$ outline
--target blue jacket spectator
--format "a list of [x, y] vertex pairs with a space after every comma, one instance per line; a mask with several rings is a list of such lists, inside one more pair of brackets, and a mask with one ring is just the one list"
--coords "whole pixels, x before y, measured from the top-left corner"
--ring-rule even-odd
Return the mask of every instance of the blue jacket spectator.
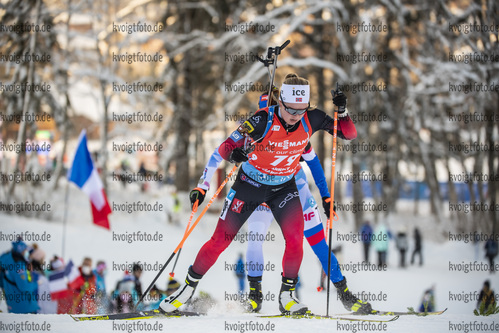
[[96, 277], [96, 285], [97, 293], [102, 292], [100, 293], [106, 294], [105, 275], [107, 271], [107, 267], [104, 261], [99, 261], [96, 267], [93, 271], [93, 272]]
[[367, 221], [362, 225], [361, 230], [362, 242], [365, 243], [370, 243], [372, 238], [373, 230], [371, 226], [370, 225], [369, 221]]
[[499, 251], [499, 246], [497, 241], [496, 241], [492, 238], [491, 238], [486, 242], [485, 247], [485, 256], [488, 258], [489, 262], [489, 268], [491, 273], [495, 272], [494, 271], [494, 258], [498, 255]]
[[361, 232], [361, 236], [364, 252], [364, 260], [367, 264], [369, 261], [369, 250], [373, 233], [373, 229], [370, 225], [369, 221], [365, 221], [365, 222], [362, 226], [360, 232]]
[[3, 289], [9, 313], [37, 313], [39, 307], [37, 302], [38, 286], [38, 274], [30, 272], [27, 267], [29, 254], [28, 247], [21, 239], [12, 243], [12, 250], [3, 254], [0, 258], [0, 287]]
[[238, 280], [239, 286], [239, 293], [244, 293], [246, 272], [244, 263], [243, 258], [243, 254], [239, 254], [239, 256], [238, 260], [236, 264], [236, 268], [235, 273]]
[[105, 262], [101, 260], [97, 262], [96, 268], [93, 271], [93, 273], [96, 278], [96, 292], [97, 314], [104, 314], [108, 313], [112, 310], [112, 306], [111, 301], [107, 295], [105, 279], [107, 272], [107, 267]]

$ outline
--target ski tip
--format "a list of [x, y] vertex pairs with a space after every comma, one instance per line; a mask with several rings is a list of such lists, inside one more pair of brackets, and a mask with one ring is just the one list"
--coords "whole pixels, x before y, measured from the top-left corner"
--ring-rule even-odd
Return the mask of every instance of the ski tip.
[[439, 311], [435, 311], [426, 313], [422, 312], [424, 313], [416, 313], [417, 316], [426, 317], [424, 316], [435, 315], [440, 315], [447, 311], [448, 308], [444, 308], [446, 309]]
[[92, 315], [88, 316], [82, 315], [71, 315], [70, 313], [70, 315], [75, 321], [80, 322], [86, 321], [105, 320], [112, 320], [112, 318], [110, 318], [110, 315]]
[[92, 315], [88, 316], [82, 315], [70, 315], [74, 320], [80, 322], [84, 321], [111, 320], [140, 320], [154, 318], [175, 318], [182, 317], [199, 316], [206, 315], [206, 313], [185, 311], [180, 311], [178, 310], [173, 312], [167, 313], [154, 309], [156, 310], [143, 311], [128, 313], [107, 314], [99, 315]]

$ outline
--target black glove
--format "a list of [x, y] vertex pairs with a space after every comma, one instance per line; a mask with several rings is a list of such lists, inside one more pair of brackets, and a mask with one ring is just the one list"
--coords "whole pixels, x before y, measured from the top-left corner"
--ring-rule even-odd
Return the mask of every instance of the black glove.
[[[322, 200], [324, 211], [327, 217], [330, 218], [330, 206], [331, 198], [329, 197], [322, 197]], [[333, 211], [335, 212], [336, 209], [335, 202], [333, 202]]]
[[231, 153], [229, 157], [229, 161], [232, 163], [239, 163], [247, 161], [249, 159], [246, 151], [241, 147], [236, 147]]
[[336, 95], [336, 96], [333, 97], [333, 103], [340, 108], [342, 108], [340, 107], [346, 108], [347, 101], [347, 97], [346, 96], [342, 91], [338, 91]]
[[201, 188], [197, 187], [190, 192], [189, 197], [191, 204], [191, 209], [192, 209], [195, 202], [198, 201], [198, 207], [203, 202], [205, 197], [206, 191]]
[[334, 105], [338, 107], [338, 113], [343, 113], [346, 111], [347, 99], [346, 95], [344, 95], [344, 93], [338, 89], [339, 90], [331, 90], [331, 95], [332, 93], [333, 98], [332, 98]]

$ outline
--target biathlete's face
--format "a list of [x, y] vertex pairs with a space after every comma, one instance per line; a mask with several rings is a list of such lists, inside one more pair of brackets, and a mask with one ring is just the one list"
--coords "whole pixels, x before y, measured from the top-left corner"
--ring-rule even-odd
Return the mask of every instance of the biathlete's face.
[[302, 119], [305, 113], [304, 111], [302, 114], [292, 114], [285, 110], [288, 108], [293, 109], [302, 109], [304, 110], [308, 108], [309, 104], [307, 103], [288, 103], [284, 106], [282, 101], [279, 98], [279, 106], [281, 111], [281, 115], [284, 121], [289, 125], [294, 125]]

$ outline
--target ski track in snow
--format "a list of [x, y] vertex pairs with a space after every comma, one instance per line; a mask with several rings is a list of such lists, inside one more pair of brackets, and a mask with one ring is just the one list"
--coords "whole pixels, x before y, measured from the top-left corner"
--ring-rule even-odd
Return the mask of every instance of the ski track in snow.
[[[406, 311], [408, 307], [418, 308], [424, 291], [434, 285], [437, 310], [449, 308], [443, 315], [426, 317], [402, 316], [397, 321], [384, 324], [362, 324], [346, 321], [277, 319], [257, 318], [253, 315], [239, 313], [233, 303], [224, 300], [227, 293], [237, 293], [237, 282], [234, 272], [226, 267], [235, 263], [240, 252], [246, 252], [247, 242], [233, 242], [199, 284], [197, 292], [206, 291], [219, 302], [205, 317], [173, 318], [142, 320], [135, 324], [131, 321], [76, 322], [68, 315], [23, 315], [6, 313], [5, 301], [0, 301], [0, 331], [29, 332], [37, 325], [50, 324], [50, 332], [147, 332], [156, 327], [158, 332], [248, 332], [263, 331], [292, 333], [309, 331], [366, 332], [458, 332], [497, 331], [499, 327], [499, 316], [479, 317], [472, 315], [476, 302], [452, 301], [449, 295], [479, 291], [484, 281], [488, 278], [496, 294], [499, 293], [499, 277], [485, 272], [449, 272], [449, 262], [456, 264], [475, 260], [475, 249], [471, 243], [427, 240], [435, 238], [432, 222], [429, 218], [414, 217], [409, 213], [390, 216], [390, 226], [394, 234], [402, 221], [408, 228], [409, 241], [412, 246], [412, 228], [417, 223], [422, 228], [424, 240], [423, 247], [425, 266], [410, 266], [405, 269], [398, 268], [399, 255], [392, 240], [390, 244], [387, 271], [363, 271], [355, 273], [343, 270], [353, 293], [364, 292], [376, 295], [383, 294], [387, 301], [372, 301], [373, 307], [382, 310]], [[134, 213], [114, 212], [111, 216], [111, 231], [91, 225], [88, 201], [79, 191], [71, 190], [65, 261], [71, 258], [79, 266], [84, 256], [89, 256], [95, 261], [104, 259], [108, 264], [107, 287], [109, 293], [124, 273], [112, 266], [137, 261], [153, 264], [163, 264], [181, 239], [189, 216], [188, 207], [184, 207], [180, 226], [166, 223], [166, 212]], [[62, 226], [61, 221], [45, 221], [8, 215], [0, 215], [0, 226], [3, 233], [8, 234], [26, 231], [51, 234], [51, 241], [39, 243], [49, 257], [61, 254]], [[263, 303], [262, 314], [278, 314], [277, 296], [280, 286], [281, 265], [284, 242], [277, 225], [273, 223], [269, 232], [275, 235], [275, 240], [264, 244], [265, 263], [274, 264], [276, 269], [264, 272], [263, 293], [274, 299]], [[301, 285], [300, 300], [309, 306], [310, 311], [319, 314], [326, 314], [326, 292], [317, 292], [320, 272], [319, 262], [304, 239], [304, 258], [300, 272]], [[205, 216], [185, 243], [175, 271], [177, 280], [182, 280], [200, 248], [210, 237], [218, 218], [218, 202], [213, 209]], [[333, 246], [342, 244], [342, 252], [339, 258], [342, 264], [354, 264], [362, 260], [362, 245], [358, 243], [336, 241], [336, 232], [349, 233], [352, 223], [346, 216], [345, 221], [335, 222], [333, 233]], [[128, 191], [111, 191], [109, 200], [120, 202], [142, 199], [150, 202], [161, 201], [169, 210], [171, 205], [165, 194], [146, 195]], [[154, 242], [126, 242], [113, 240], [113, 232], [124, 234], [135, 231], [163, 234], [163, 240]], [[337, 298], [332, 284], [330, 314], [347, 313]], [[141, 279], [144, 290], [156, 275], [156, 271], [145, 271]], [[165, 289], [172, 262], [157, 282], [158, 288]], [[63, 199], [55, 193], [51, 200], [60, 202], [61, 209], [55, 215], [62, 216]], [[0, 252], [8, 251], [12, 245], [7, 241], [0, 241]], [[477, 261], [485, 262], [481, 243]], [[371, 260], [375, 260], [375, 252], [371, 249]], [[410, 262], [411, 247], [406, 258]]]

